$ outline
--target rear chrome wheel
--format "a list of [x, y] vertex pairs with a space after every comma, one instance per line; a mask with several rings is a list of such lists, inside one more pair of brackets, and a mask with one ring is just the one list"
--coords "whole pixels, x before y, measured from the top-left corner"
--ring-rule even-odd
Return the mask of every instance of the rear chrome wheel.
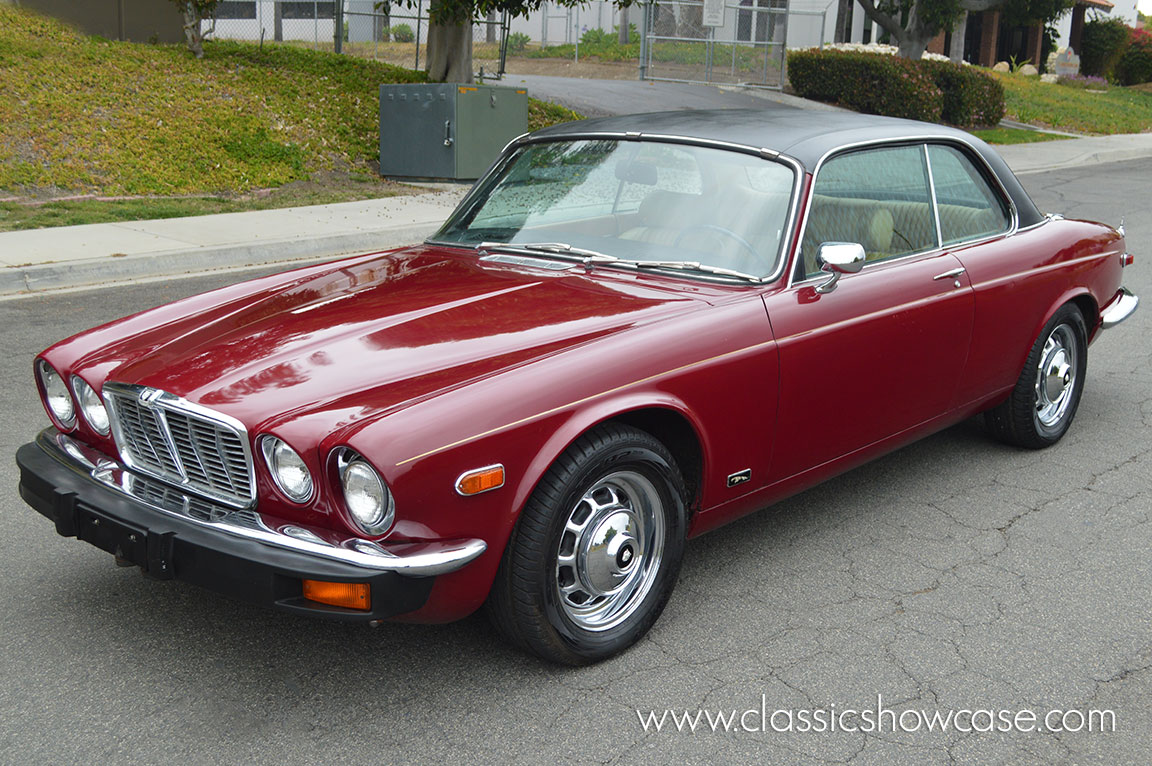
[[633, 644], [656, 622], [675, 584], [683, 551], [686, 520], [684, 483], [674, 459], [662, 444], [646, 432], [610, 422], [597, 427], [578, 439], [549, 469], [526, 504], [506, 550], [487, 605], [493, 624], [515, 643], [547, 659], [574, 666], [608, 658]]
[[1051, 428], [1057, 426], [1068, 410], [1077, 382], [1077, 342], [1069, 324], [1061, 324], [1052, 330], [1044, 344], [1036, 374], [1035, 395], [1035, 416], [1040, 427]]
[[993, 434], [1004, 442], [1035, 450], [1055, 444], [1066, 432], [1074, 417], [1083, 391], [1086, 368], [1087, 336], [1084, 318], [1074, 305], [1066, 304], [1055, 313], [1036, 339], [1015, 388], [1007, 400], [985, 414], [986, 423]]

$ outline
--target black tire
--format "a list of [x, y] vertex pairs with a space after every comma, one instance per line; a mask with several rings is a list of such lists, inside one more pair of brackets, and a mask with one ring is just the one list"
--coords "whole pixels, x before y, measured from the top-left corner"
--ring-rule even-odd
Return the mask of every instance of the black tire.
[[[1087, 362], [1087, 337], [1085, 321], [1081, 313], [1074, 305], [1066, 304], [1057, 311], [1045, 326], [1034, 343], [1014, 390], [1006, 401], [985, 413], [985, 421], [992, 434], [1006, 443], [1030, 449], [1040, 449], [1053, 445], [1061, 439], [1073, 421], [1083, 392]], [[1066, 370], [1065, 375], [1055, 375], [1054, 380], [1063, 380], [1062, 396], [1053, 397], [1042, 373], [1042, 364], [1052, 373], [1059, 367]], [[1063, 358], [1064, 367], [1056, 356], [1062, 349], [1071, 352], [1072, 359]]]
[[[507, 547], [486, 607], [493, 625], [513, 643], [550, 661], [581, 666], [611, 657], [632, 645], [650, 629], [661, 613], [676, 582], [683, 553], [686, 521], [686, 493], [680, 470], [665, 446], [644, 431], [611, 422], [594, 428], [574, 442], [548, 470], [526, 504]], [[598, 591], [584, 584], [598, 581], [602, 583], [621, 583]], [[663, 540], [657, 546], [657, 527]]]

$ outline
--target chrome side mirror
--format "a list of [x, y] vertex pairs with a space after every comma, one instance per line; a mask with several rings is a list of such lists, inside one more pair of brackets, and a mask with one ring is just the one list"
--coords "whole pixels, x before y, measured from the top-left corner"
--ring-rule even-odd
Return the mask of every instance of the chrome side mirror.
[[828, 293], [835, 289], [838, 280], [842, 274], [851, 274], [859, 272], [862, 268], [866, 259], [866, 254], [862, 245], [857, 243], [837, 242], [825, 242], [820, 244], [817, 251], [816, 262], [820, 270], [830, 274], [829, 279], [816, 286], [815, 291], [821, 294]]

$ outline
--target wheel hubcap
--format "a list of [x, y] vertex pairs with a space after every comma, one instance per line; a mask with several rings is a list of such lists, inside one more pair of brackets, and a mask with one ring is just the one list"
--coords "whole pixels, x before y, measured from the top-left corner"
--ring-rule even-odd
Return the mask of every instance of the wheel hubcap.
[[1045, 343], [1037, 371], [1036, 392], [1036, 418], [1041, 425], [1048, 427], [1055, 426], [1064, 417], [1072, 398], [1076, 374], [1076, 348], [1074, 336], [1069, 325], [1061, 325], [1054, 329]]
[[602, 478], [586, 491], [570, 512], [557, 551], [555, 586], [559, 602], [566, 615], [579, 626], [588, 630], [606, 630], [619, 624], [633, 614], [651, 588], [659, 569], [664, 545], [665, 519], [659, 493], [649, 479], [634, 471], [620, 471]]

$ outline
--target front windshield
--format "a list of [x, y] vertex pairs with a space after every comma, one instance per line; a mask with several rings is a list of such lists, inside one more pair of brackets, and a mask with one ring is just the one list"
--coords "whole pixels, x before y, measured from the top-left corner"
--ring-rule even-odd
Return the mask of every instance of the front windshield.
[[775, 273], [794, 183], [794, 171], [784, 164], [748, 154], [698, 146], [642, 141], [595, 139], [526, 144], [483, 180], [476, 194], [451, 217], [432, 241], [473, 246], [487, 241], [509, 244], [556, 243], [630, 261], [691, 262], [759, 277]]

